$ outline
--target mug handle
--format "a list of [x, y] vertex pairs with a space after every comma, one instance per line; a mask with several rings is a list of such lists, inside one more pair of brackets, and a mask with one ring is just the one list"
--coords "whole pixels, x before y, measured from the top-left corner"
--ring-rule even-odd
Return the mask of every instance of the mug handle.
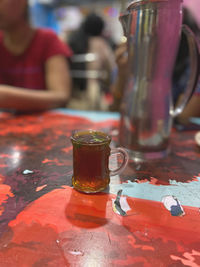
[[200, 65], [199, 50], [199, 44], [194, 34], [190, 28], [186, 25], [184, 25], [186, 24], [182, 25], [182, 30], [186, 36], [188, 41], [190, 58], [190, 68], [191, 68], [189, 81], [188, 82], [183, 96], [180, 102], [176, 108], [171, 110], [170, 111], [172, 116], [175, 117], [179, 115], [181, 113], [193, 94], [196, 88], [198, 82], [199, 76]]
[[119, 154], [121, 155], [123, 160], [120, 166], [113, 170], [110, 170], [110, 176], [118, 175], [119, 174], [124, 170], [128, 163], [129, 157], [128, 153], [127, 152], [124, 148], [118, 147], [120, 148], [112, 148], [110, 153], [110, 157], [111, 156], [115, 154]]

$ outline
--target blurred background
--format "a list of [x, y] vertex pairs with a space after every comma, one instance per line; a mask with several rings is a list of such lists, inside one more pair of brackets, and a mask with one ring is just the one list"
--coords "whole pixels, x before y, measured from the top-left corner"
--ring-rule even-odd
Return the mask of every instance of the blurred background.
[[[122, 10], [125, 10], [126, 6], [132, 1], [128, 0], [53, 0], [29, 0], [31, 24], [36, 27], [50, 28], [55, 31], [60, 38], [65, 42], [68, 42], [68, 37], [76, 31], [87, 16], [89, 14], [93, 12], [99, 15], [104, 20], [104, 24], [103, 36], [106, 41], [109, 41], [112, 51], [108, 52], [107, 57], [114, 58], [116, 49], [122, 41], [123, 33], [121, 25], [119, 21], [119, 15]], [[79, 64], [78, 68], [72, 65], [73, 91], [76, 95], [72, 97], [69, 108], [108, 110], [113, 100], [109, 91], [109, 83], [106, 84], [102, 77], [99, 77], [99, 68], [96, 69], [91, 65], [88, 73], [88, 66], [87, 64], [87, 72], [84, 72], [86, 68]], [[183, 0], [183, 5], [189, 9], [199, 25], [200, 27], [200, 9], [199, 0]], [[112, 76], [115, 68], [113, 63], [107, 76]], [[87, 86], [83, 81], [83, 80], [87, 80]], [[83, 46], [82, 41], [77, 41]], [[88, 83], [88, 79], [90, 79], [91, 83]], [[85, 87], [84, 90], [79, 89]], [[98, 72], [91, 72], [91, 70]]]
[[106, 27], [103, 34], [108, 36], [112, 39], [114, 43], [119, 43], [122, 33], [121, 25], [118, 20], [119, 13], [127, 1], [123, 0], [106, 0], [108, 1], [101, 0], [97, 1], [89, 0], [29, 0], [31, 20], [32, 24], [37, 27], [46, 27], [51, 28], [56, 31], [61, 38], [66, 39], [67, 35], [72, 31], [76, 30], [79, 26], [85, 16], [91, 12], [95, 12], [102, 16], [106, 23]]
[[[115, 43], [119, 43], [122, 35], [122, 31], [121, 26], [118, 20], [118, 17], [121, 9], [124, 9], [127, 4], [132, 1], [126, 0], [63, 0], [29, 0], [31, 20], [32, 24], [38, 27], [47, 27], [51, 28], [56, 31], [59, 35], [65, 39], [66, 35], [70, 32], [78, 28], [81, 22], [87, 14], [94, 11], [100, 14], [104, 19], [106, 23], [106, 30], [105, 34], [112, 38]], [[189, 8], [197, 20], [200, 25], [200, 9], [199, 0], [183, 0], [184, 4]]]
[[[79, 52], [78, 55], [85, 55], [84, 62], [77, 62], [77, 57], [72, 57], [71, 75], [73, 82], [73, 87], [72, 96], [68, 107], [75, 109], [83, 109], [108, 110], [109, 106], [112, 101], [110, 92], [109, 91], [111, 77], [115, 66], [114, 52], [116, 48], [121, 42], [123, 34], [122, 28], [118, 18], [121, 10], [123, 10], [130, 1], [126, 0], [62, 0], [29, 0], [30, 14], [31, 24], [35, 27], [49, 28], [55, 31], [57, 34], [63, 41], [68, 43], [70, 36], [78, 30], [81, 24], [90, 13], [94, 13], [103, 19], [104, 25], [102, 35], [105, 41], [111, 49], [109, 53], [109, 49], [105, 43], [98, 55], [95, 51], [95, 48], [91, 53], [94, 55], [99, 57], [100, 63], [96, 60], [98, 66], [93, 66], [96, 64], [86, 60], [87, 55], [86, 52]], [[84, 46], [84, 41], [77, 38], [77, 42]], [[110, 65], [107, 71], [105, 65]], [[73, 49], [74, 54], [78, 53]], [[91, 63], [90, 67], [87, 66]], [[102, 68], [104, 68], [102, 73]]]

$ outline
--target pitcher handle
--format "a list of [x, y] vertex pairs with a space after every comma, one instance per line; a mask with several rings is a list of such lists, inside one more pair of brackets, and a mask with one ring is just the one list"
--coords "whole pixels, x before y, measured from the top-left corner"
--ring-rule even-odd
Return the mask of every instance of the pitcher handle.
[[175, 117], [181, 113], [193, 94], [197, 85], [199, 73], [199, 67], [200, 63], [199, 56], [199, 48], [197, 39], [196, 39], [194, 34], [190, 28], [186, 25], [182, 25], [182, 30], [184, 33], [186, 35], [189, 47], [190, 63], [190, 68], [191, 68], [189, 81], [188, 82], [183, 96], [180, 102], [175, 109], [171, 111], [173, 113], [171, 114], [174, 118]]

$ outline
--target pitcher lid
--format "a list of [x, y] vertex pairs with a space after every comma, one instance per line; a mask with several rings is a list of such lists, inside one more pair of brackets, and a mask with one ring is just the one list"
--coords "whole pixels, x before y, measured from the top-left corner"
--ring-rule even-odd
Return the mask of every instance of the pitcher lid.
[[[138, 5], [141, 5], [149, 3], [160, 2], [167, 2], [170, 0], [132, 0], [134, 1], [130, 1], [132, 2], [128, 5], [127, 10], [129, 10], [133, 8]], [[178, 0], [181, 2], [183, 2], [183, 0]]]

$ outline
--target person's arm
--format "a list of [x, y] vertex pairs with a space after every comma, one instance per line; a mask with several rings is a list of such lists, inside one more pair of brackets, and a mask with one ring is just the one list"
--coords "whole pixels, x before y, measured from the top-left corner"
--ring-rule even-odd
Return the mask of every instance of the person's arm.
[[89, 43], [89, 52], [95, 54], [97, 57], [97, 59], [91, 62], [88, 62], [87, 67], [87, 69], [91, 70], [104, 71], [104, 72], [106, 75], [106, 76], [101, 78], [102, 81], [107, 84], [110, 84], [110, 82], [112, 74], [113, 69], [116, 67], [115, 58], [114, 54], [111, 48], [107, 43], [102, 37], [91, 37]]
[[118, 67], [116, 77], [114, 82], [111, 87], [111, 91], [113, 96], [113, 102], [109, 109], [112, 111], [118, 111], [121, 104], [122, 96], [123, 98], [124, 88], [127, 80], [128, 72], [128, 65], [127, 48], [127, 44], [122, 42], [116, 50], [115, 55], [115, 59]]
[[61, 55], [57, 55], [50, 58], [46, 61], [45, 68], [45, 77], [47, 86], [47, 90], [32, 90], [24, 88], [20, 88], [6, 85], [0, 85], [0, 108], [12, 109], [18, 111], [26, 112], [37, 111], [41, 111], [66, 105], [68, 99], [69, 99], [71, 91], [71, 81], [69, 73], [69, 69], [67, 61], [65, 57]]
[[187, 124], [189, 122], [189, 118], [194, 117], [200, 117], [200, 95], [198, 94], [194, 94], [191, 98], [190, 100], [182, 112], [177, 118], [177, 121], [183, 124]]

